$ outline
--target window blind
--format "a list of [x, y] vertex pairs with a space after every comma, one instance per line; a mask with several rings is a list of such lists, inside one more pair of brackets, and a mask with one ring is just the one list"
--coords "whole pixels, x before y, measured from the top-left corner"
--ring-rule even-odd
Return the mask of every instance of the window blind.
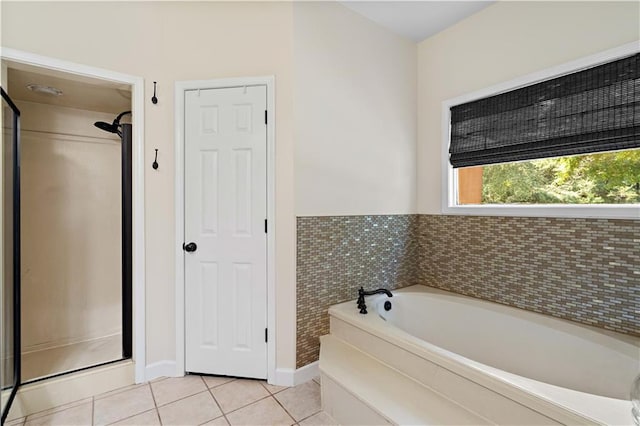
[[635, 55], [514, 90], [452, 107], [451, 111], [450, 162], [454, 168], [561, 156], [635, 148], [640, 148], [640, 53]]

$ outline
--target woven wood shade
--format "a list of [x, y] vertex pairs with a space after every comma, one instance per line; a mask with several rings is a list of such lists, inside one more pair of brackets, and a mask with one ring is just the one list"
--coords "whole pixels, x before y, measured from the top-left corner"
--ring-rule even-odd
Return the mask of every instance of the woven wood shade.
[[451, 122], [450, 161], [453, 167], [471, 166], [635, 148], [640, 148], [640, 53], [635, 55], [577, 72], [457, 106], [451, 108]]

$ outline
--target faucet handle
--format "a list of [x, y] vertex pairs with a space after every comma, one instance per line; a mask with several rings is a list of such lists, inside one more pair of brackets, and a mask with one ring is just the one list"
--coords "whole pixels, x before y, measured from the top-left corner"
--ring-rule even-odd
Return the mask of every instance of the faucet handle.
[[365, 294], [363, 287], [361, 286], [358, 291], [357, 307], [359, 308], [359, 313], [362, 314], [367, 314], [367, 310], [365, 301], [364, 292]]

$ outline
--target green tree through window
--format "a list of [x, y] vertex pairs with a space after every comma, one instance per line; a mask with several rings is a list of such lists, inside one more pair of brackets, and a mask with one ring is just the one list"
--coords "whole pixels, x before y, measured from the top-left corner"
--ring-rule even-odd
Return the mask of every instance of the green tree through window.
[[627, 204], [640, 202], [640, 149], [544, 159], [513, 163], [490, 165], [483, 168], [482, 204]]

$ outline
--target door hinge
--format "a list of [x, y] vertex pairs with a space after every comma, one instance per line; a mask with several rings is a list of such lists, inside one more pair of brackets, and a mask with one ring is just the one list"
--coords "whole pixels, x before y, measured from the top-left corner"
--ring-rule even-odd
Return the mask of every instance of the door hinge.
[[266, 125], [268, 121], [267, 116], [267, 111], [266, 109], [264, 114], [265, 120], [265, 125]]
[[268, 341], [268, 330], [269, 329], [265, 328], [265, 343], [269, 342]]
[[265, 219], [264, 222], [264, 232], [267, 233], [268, 226], [267, 225], [267, 219]]

